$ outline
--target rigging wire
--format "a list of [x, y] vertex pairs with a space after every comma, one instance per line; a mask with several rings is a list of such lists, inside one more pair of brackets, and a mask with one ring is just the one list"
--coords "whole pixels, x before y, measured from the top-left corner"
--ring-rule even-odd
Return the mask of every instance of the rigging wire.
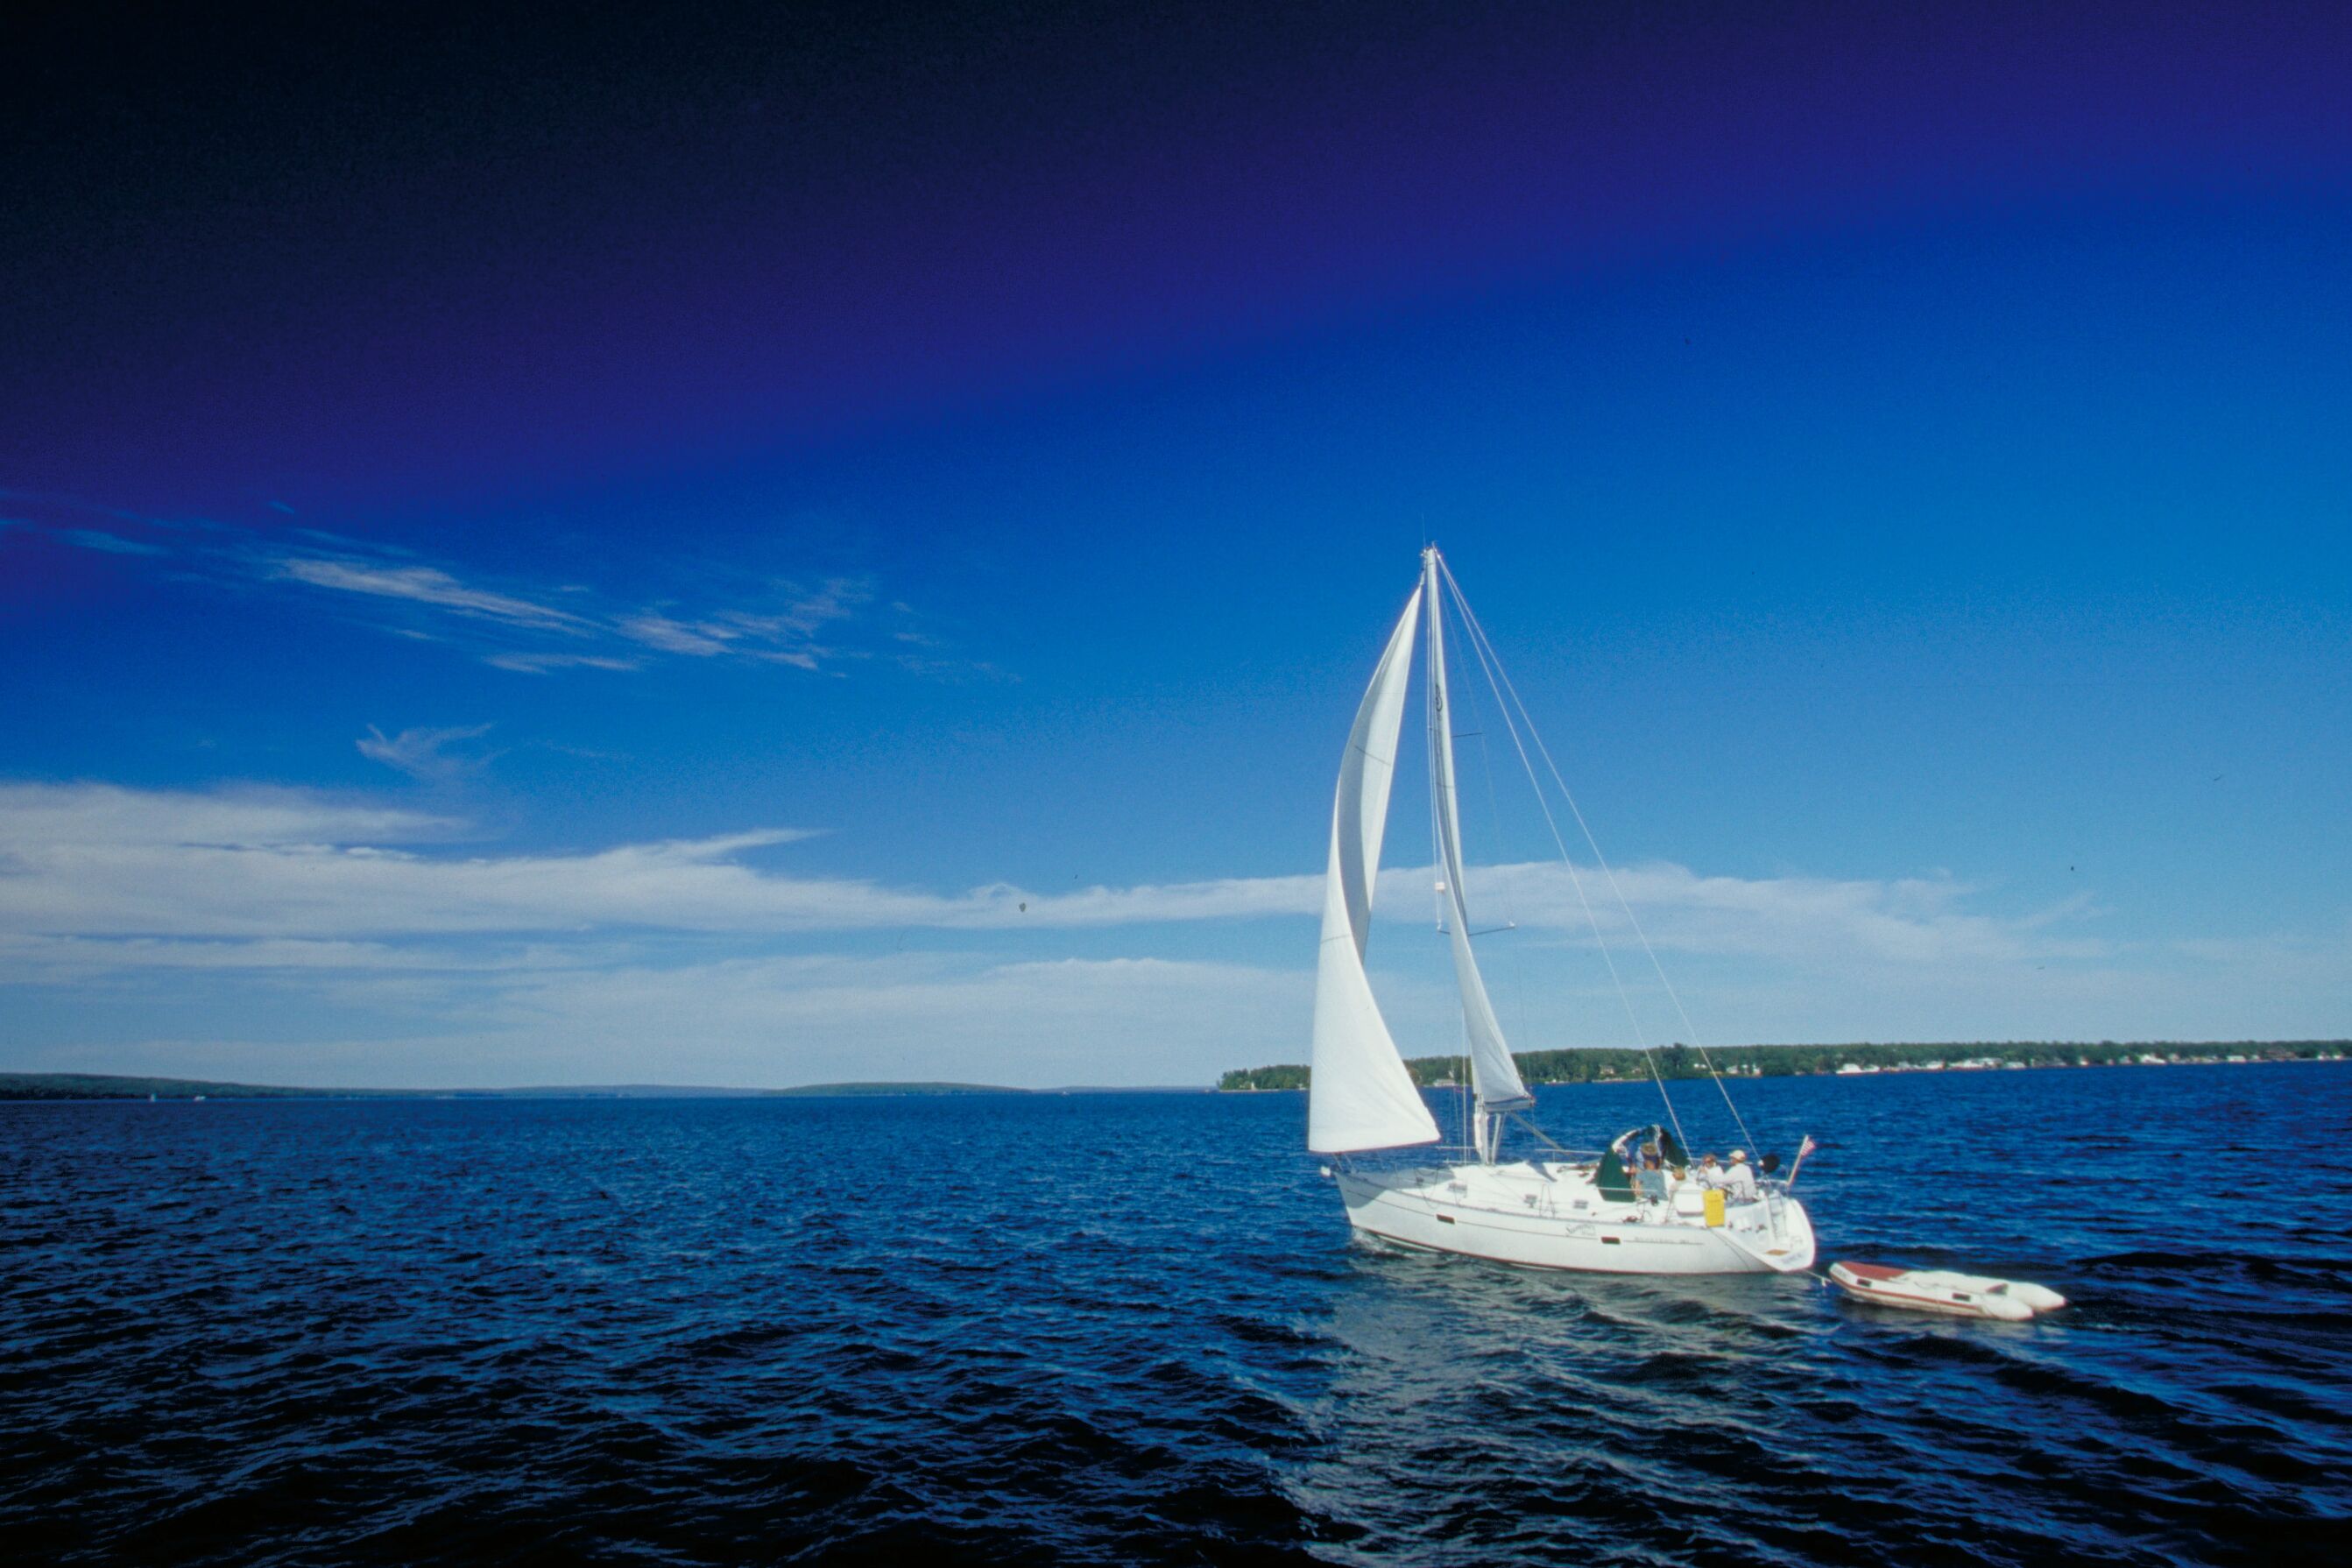
[[[1521, 718], [1526, 721], [1528, 734], [1577, 823], [1588, 845], [1640, 942], [1659, 982], [1684, 1026], [1685, 1033], [1698, 1052], [1743, 1138], [1753, 1147], [1757, 1142], [1732, 1099], [1719, 1071], [1716, 1068], [1676, 992], [1666, 975], [1651, 942], [1625, 896], [1612, 868], [1597, 845], [1597, 841], [1528, 711], [1481, 625], [1468, 605], [1454, 576], [1440, 556], [1439, 566], [1470, 634], [1472, 645], [1491, 684], [1496, 684], [1497, 703], [1502, 703], [1504, 692], [1507, 691], [1509, 703], [1517, 707]], [[1576, 882], [1580, 902], [1583, 899], [1582, 887], [1562, 843], [1560, 847], [1563, 861], [1568, 863], [1572, 882]], [[1533, 781], [1533, 770], [1523, 747], [1519, 748], [1522, 761]], [[1517, 726], [1509, 726], [1515, 745], [1518, 743]], [[1548, 825], [1552, 825], [1552, 818], [1547, 803], [1544, 812]], [[1613, 961], [1610, 963], [1612, 979], [1617, 978]], [[1654, 1059], [1652, 1067], [1654, 1078], [1658, 1076]], [[1555, 840], [1559, 840], [1557, 826], [1553, 826]], [[1590, 920], [1591, 912], [1588, 903], [1585, 910]], [[1676, 1123], [1677, 1137], [1681, 1137], [1681, 1127]], [[1663, 1078], [1658, 1080], [1664, 1095]], [[1667, 1099], [1671, 1117], [1671, 1099]], [[1594, 933], [1599, 937], [1596, 921]]]
[[[1454, 731], [1454, 740], [1476, 739], [1480, 772], [1487, 786], [1488, 803], [1486, 822], [1500, 854], [1505, 838], [1504, 823], [1493, 764], [1486, 717], [1475, 708], [1478, 701], [1475, 685], [1465, 685], [1448, 694], [1455, 708], [1466, 709], [1465, 719], [1476, 727], [1471, 731]], [[1502, 882], [1499, 899], [1506, 928], [1515, 928], [1517, 902], [1509, 881]], [[1465, 794], [1459, 783], [1460, 756], [1456, 752], [1454, 801], [1458, 811], [1463, 806]], [[1450, 627], [1454, 643], [1460, 644], [1463, 633]], [[1463, 889], [1466, 904], [1467, 886]]]
[[[1455, 707], [1466, 710], [1467, 720], [1477, 727], [1473, 731], [1454, 731], [1454, 739], [1475, 737], [1481, 772], [1487, 785], [1489, 800], [1487, 823], [1498, 852], [1507, 863], [1505, 826], [1493, 763], [1487, 717], [1476, 710], [1477, 699], [1475, 684], [1465, 683], [1448, 692]], [[1524, 965], [1520, 950], [1507, 946], [1500, 951], [1506, 961], [1501, 976], [1508, 986], [1512, 1017], [1528, 1022], [1535, 1016], [1527, 1004]], [[1516, 931], [1518, 902], [1510, 879], [1502, 880], [1499, 900], [1504, 925], [1484, 932], [1470, 931], [1469, 935], [1493, 934], [1496, 930]], [[1458, 809], [1463, 794], [1458, 782], [1459, 758], [1457, 754], [1455, 799]], [[1458, 642], [1463, 634], [1456, 630], [1454, 635]], [[1466, 905], [1467, 883], [1463, 889]]]
[[[1689, 1145], [1651, 1048], [1643, 1040], [1643, 1033], [1628, 993], [1573, 861], [1566, 848], [1565, 842], [1549, 802], [1542, 792], [1525, 745], [1519, 737], [1517, 723], [1513, 722], [1503, 695], [1508, 678], [1498, 684], [1499, 660], [1496, 659], [1490, 668], [1491, 646], [1481, 648], [1486, 640], [1483, 629], [1472, 616], [1456, 582], [1440, 556], [1439, 566], [1463, 616], [1464, 623], [1472, 634], [1471, 645], [1494, 691], [1508, 734], [1536, 791], [1538, 805], [1589, 922], [1620, 1001], [1626, 1013], [1636, 1043], [1649, 1067], [1678, 1140], [1686, 1150]], [[1521, 704], [1519, 716], [1526, 721], [1530, 735], [1534, 734], [1532, 721]], [[1542, 748], [1539, 736], [1535, 736], [1538, 748]], [[1510, 697], [1516, 701], [1515, 689]], [[1564, 784], [1560, 786], [1565, 796], [1566, 791]]]

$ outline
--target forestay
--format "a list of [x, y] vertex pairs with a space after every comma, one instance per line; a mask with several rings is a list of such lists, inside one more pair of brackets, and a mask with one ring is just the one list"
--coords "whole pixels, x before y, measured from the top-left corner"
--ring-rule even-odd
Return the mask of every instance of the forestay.
[[1436, 1142], [1439, 1131], [1407, 1069], [1372, 996], [1363, 960], [1423, 589], [1416, 587], [1390, 639], [1352, 727], [1335, 801], [1314, 1018], [1308, 1147], [1316, 1152], [1337, 1153]]

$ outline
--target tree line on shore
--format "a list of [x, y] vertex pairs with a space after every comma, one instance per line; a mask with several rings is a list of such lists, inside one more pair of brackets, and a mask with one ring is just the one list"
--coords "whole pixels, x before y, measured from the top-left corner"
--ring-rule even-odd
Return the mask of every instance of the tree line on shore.
[[[2316, 1041], [2172, 1042], [2007, 1042], [1732, 1046], [1700, 1051], [1679, 1043], [1644, 1051], [1612, 1047], [1515, 1053], [1522, 1078], [1531, 1086], [1640, 1080], [1706, 1078], [1710, 1067], [1726, 1076], [1768, 1077], [1870, 1072], [2126, 1065], [2182, 1065], [2255, 1060], [2340, 1059], [2352, 1052], [2352, 1040]], [[1311, 1072], [1305, 1065], [1278, 1065], [1227, 1071], [1217, 1087], [1229, 1091], [1297, 1089], [1307, 1087]], [[1461, 1057], [1424, 1057], [1406, 1059], [1414, 1082], [1421, 1087], [1448, 1087], [1462, 1080], [1467, 1067]]]

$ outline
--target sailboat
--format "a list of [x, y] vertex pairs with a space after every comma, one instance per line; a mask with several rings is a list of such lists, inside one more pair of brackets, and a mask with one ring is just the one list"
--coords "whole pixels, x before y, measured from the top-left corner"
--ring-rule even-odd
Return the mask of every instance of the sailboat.
[[[1621, 1133], [1605, 1148], [1580, 1152], [1555, 1142], [1528, 1118], [1534, 1106], [1489, 999], [1473, 946], [1454, 777], [1454, 738], [1447, 686], [1444, 595], [1450, 590], [1478, 668], [1496, 684], [1501, 666], [1439, 553], [1432, 545], [1358, 710], [1341, 763], [1333, 814], [1315, 1005], [1307, 1143], [1339, 1189], [1352, 1229], [1397, 1245], [1535, 1268], [1633, 1274], [1789, 1273], [1811, 1267], [1817, 1251], [1810, 1218], [1783, 1179], [1737, 1167], [1727, 1180], [1707, 1180], [1693, 1163], [1665, 1081], [1645, 1051], [1666, 1110], [1664, 1121]], [[1442, 1134], [1381, 1015], [1363, 961], [1416, 637], [1424, 619], [1433, 874], [1460, 1002], [1470, 1081], [1463, 1142], [1440, 1148]], [[1495, 688], [1516, 748], [1543, 798], [1526, 741], [1549, 763], [1530, 723], [1523, 740], [1504, 677]], [[1570, 878], [1579, 875], [1548, 805], [1544, 809]], [[1518, 1158], [1504, 1157], [1512, 1132], [1536, 1147]]]

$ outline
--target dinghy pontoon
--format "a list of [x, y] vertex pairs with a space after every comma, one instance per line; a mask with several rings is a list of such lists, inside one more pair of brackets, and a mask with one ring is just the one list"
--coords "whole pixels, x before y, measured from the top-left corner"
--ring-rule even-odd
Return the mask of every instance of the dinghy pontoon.
[[1937, 1270], [1907, 1270], [1869, 1263], [1841, 1261], [1832, 1264], [1829, 1277], [1851, 1297], [1877, 1305], [1948, 1315], [2021, 1322], [2067, 1305], [2063, 1296], [2036, 1284]]

